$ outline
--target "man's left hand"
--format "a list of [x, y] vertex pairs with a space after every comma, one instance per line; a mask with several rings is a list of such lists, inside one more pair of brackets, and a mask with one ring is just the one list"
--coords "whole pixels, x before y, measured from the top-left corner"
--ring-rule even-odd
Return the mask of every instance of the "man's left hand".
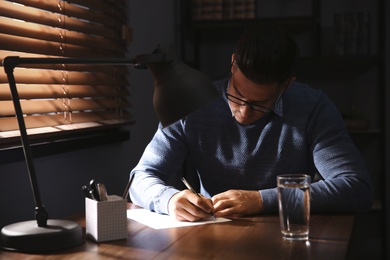
[[211, 198], [214, 205], [214, 215], [217, 217], [239, 217], [247, 215], [252, 215], [261, 213], [263, 209], [262, 200], [261, 196], [259, 191], [237, 190], [229, 190], [216, 195]]

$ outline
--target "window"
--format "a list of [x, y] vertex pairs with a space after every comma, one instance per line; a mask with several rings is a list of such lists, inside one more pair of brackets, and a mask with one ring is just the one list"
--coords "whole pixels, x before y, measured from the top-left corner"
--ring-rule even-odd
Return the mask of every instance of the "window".
[[[124, 66], [94, 65], [73, 65], [59, 64], [57, 65], [27, 65], [15, 68], [14, 73], [28, 132], [31, 139], [37, 139], [48, 136], [58, 138], [70, 133], [74, 134], [80, 132], [86, 133], [102, 129], [116, 128], [125, 124], [131, 124], [133, 120], [129, 110], [130, 104], [128, 100], [129, 95], [127, 75], [129, 70]], [[126, 12], [126, 0], [20, 0], [2, 1], [0, 3], [0, 60], [8, 56], [37, 57], [125, 58], [129, 41]], [[0, 73], [0, 147], [6, 147], [15, 142], [19, 142], [19, 130], [10, 93], [8, 81], [3, 69]]]

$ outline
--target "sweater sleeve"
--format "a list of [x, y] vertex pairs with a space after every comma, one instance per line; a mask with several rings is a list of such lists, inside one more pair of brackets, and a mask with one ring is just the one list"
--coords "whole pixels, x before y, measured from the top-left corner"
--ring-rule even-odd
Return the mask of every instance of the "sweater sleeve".
[[146, 209], [163, 214], [168, 214], [168, 203], [170, 199], [175, 193], [179, 192], [176, 188], [166, 185], [171, 176], [177, 172], [183, 163], [186, 156], [187, 150], [182, 138], [181, 124], [180, 121], [164, 129], [160, 126], [151, 141], [146, 148], [137, 166], [132, 171], [130, 176], [134, 175], [134, 179], [130, 188], [129, 194], [132, 202]]
[[[308, 142], [308, 149], [312, 156], [312, 160], [317, 171], [321, 179], [311, 183], [311, 212], [359, 212], [368, 210], [371, 206], [373, 197], [373, 190], [370, 176], [363, 159], [347, 133], [343, 120], [338, 110], [334, 105], [324, 94], [319, 100], [309, 117], [306, 129], [306, 135]], [[276, 212], [278, 209], [278, 203], [277, 188], [260, 190], [263, 202], [264, 212]], [[310, 173], [313, 177], [315, 173]]]
[[358, 212], [367, 210], [371, 207], [373, 196], [373, 189], [371, 179], [364, 161], [360, 153], [355, 146], [349, 136], [342, 118], [336, 107], [324, 96], [314, 111], [308, 129], [312, 129], [308, 133], [308, 138], [311, 144], [310, 148], [313, 155], [313, 161], [322, 179], [312, 184], [311, 188], [312, 206], [312, 211], [339, 211]]

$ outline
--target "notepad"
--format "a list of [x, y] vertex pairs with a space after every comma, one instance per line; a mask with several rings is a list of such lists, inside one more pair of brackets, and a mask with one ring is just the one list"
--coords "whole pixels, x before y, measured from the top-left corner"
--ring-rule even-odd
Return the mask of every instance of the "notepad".
[[179, 221], [168, 215], [159, 214], [145, 209], [127, 209], [127, 218], [131, 219], [155, 229], [161, 229], [181, 227], [190, 226], [202, 225], [207, 224], [213, 224], [231, 221], [230, 219], [224, 218], [216, 218], [216, 220], [212, 219], [211, 217], [200, 221], [192, 222]]

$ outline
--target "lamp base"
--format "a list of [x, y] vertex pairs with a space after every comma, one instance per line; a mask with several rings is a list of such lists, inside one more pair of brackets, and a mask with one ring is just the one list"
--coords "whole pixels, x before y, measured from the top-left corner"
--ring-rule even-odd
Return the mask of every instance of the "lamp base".
[[2, 249], [30, 253], [57, 250], [73, 247], [81, 244], [85, 241], [84, 238], [81, 226], [74, 222], [65, 220], [47, 220], [47, 227], [38, 227], [37, 222], [33, 220], [31, 220], [8, 225], [2, 228], [0, 240]]

